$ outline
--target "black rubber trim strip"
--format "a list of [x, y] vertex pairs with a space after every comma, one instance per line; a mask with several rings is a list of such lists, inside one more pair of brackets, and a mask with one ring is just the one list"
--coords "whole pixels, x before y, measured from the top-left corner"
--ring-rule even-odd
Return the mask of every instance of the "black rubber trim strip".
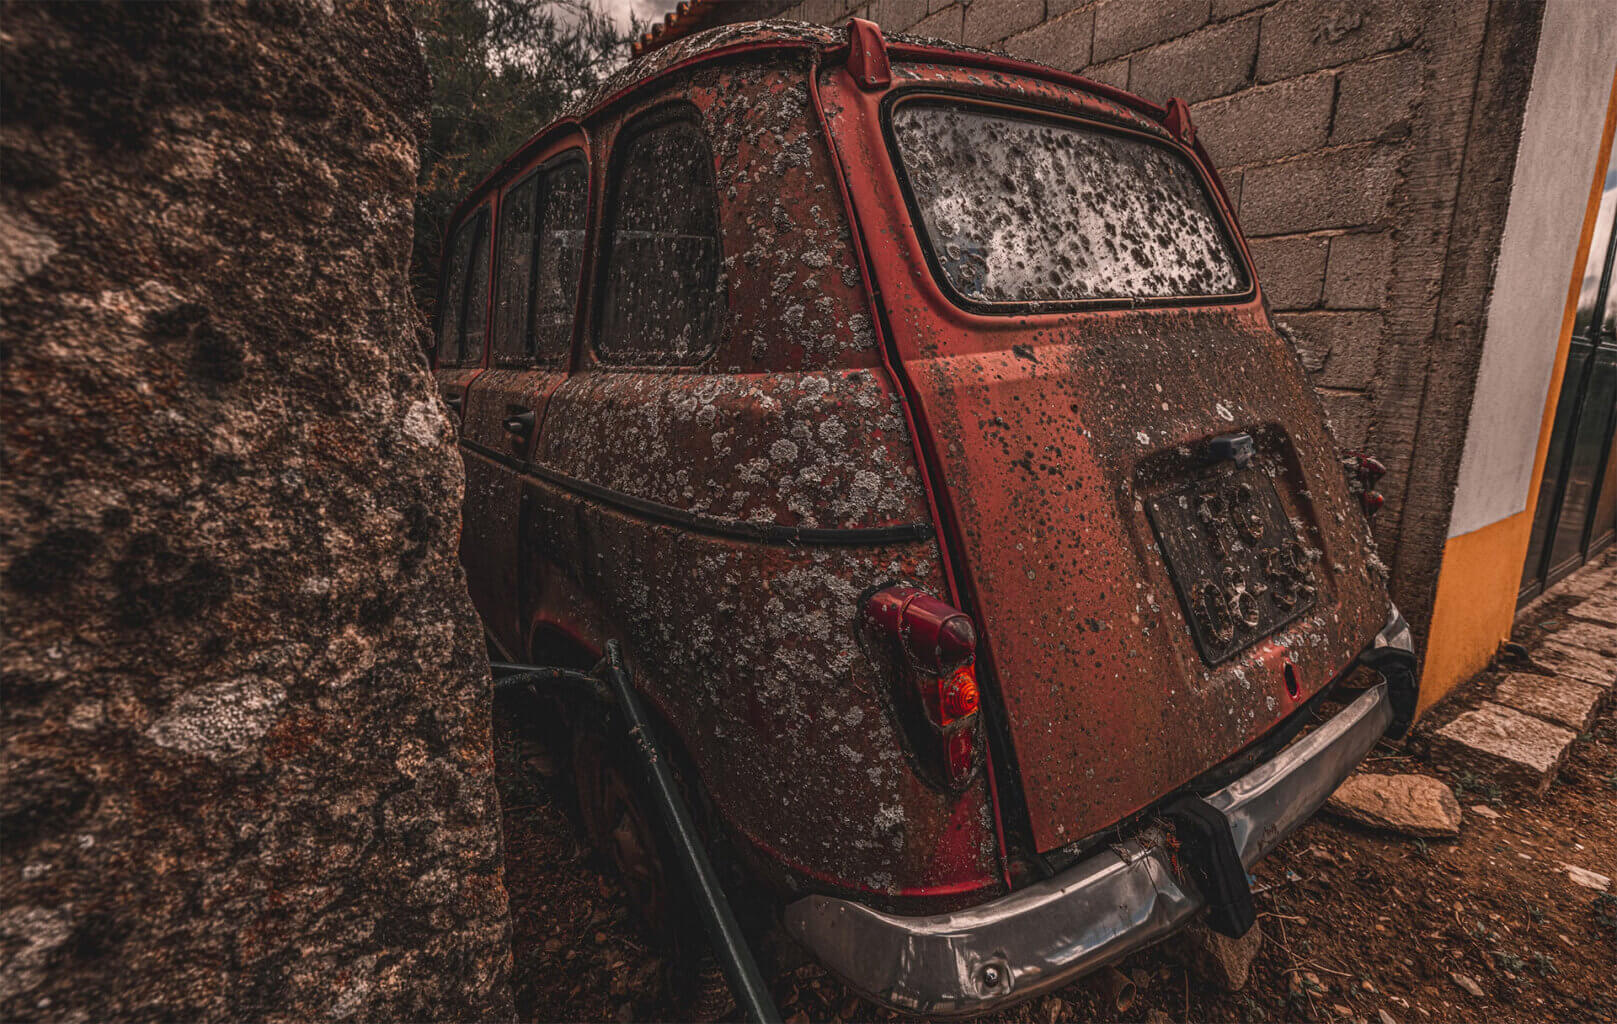
[[930, 540], [933, 536], [932, 524], [925, 522], [883, 527], [844, 528], [795, 527], [716, 517], [680, 509], [573, 478], [462, 437], [459, 444], [467, 450], [502, 465], [521, 475], [535, 478], [573, 493], [655, 521], [683, 527], [702, 533], [765, 543], [831, 546], [874, 546]]

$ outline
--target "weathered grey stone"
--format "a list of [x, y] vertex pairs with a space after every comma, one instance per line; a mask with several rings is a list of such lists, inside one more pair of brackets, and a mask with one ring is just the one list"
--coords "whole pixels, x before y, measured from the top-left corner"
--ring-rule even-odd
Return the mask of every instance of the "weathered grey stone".
[[1307, 309], [1318, 305], [1322, 294], [1328, 243], [1324, 237], [1291, 236], [1250, 240], [1249, 245], [1262, 288], [1272, 308], [1278, 310], [1292, 310]]
[[1366, 389], [1372, 382], [1375, 363], [1385, 329], [1384, 319], [1380, 313], [1352, 311], [1289, 312], [1277, 319], [1287, 327], [1308, 371], [1317, 386], [1344, 389]]
[[1462, 816], [1461, 808], [1451, 789], [1438, 779], [1414, 774], [1392, 775], [1366, 773], [1350, 776], [1328, 799], [1326, 809], [1336, 815], [1373, 827], [1418, 837], [1450, 838], [1459, 835]]
[[1270, 82], [1353, 61], [1408, 44], [1419, 36], [1424, 8], [1394, 0], [1296, 0], [1290, 3], [1279, 4], [1264, 13], [1257, 67], [1259, 81]]
[[1577, 735], [1571, 730], [1551, 724], [1496, 703], [1484, 702], [1480, 707], [1467, 711], [1434, 732], [1431, 738], [1431, 756], [1438, 762], [1491, 777], [1502, 786], [1540, 797], [1547, 790]]
[[1498, 703], [1581, 733], [1587, 730], [1602, 702], [1602, 698], [1609, 695], [1611, 691], [1569, 679], [1525, 673], [1511, 673], [1498, 684], [1493, 699]]
[[1388, 201], [1398, 179], [1394, 155], [1366, 144], [1248, 169], [1243, 187], [1242, 227], [1250, 235], [1285, 234], [1335, 228], [1359, 228], [1378, 224], [1386, 216]]
[[[0, 839], [0, 1020], [490, 1020], [510, 1017], [506, 907], [490, 749], [488, 666], [455, 553], [462, 475], [450, 425], [427, 370], [406, 278], [427, 77], [407, 12], [380, 0], [340, 3], [16, 6], [5, 11], [0, 134], [7, 156], [0, 222], [39, 225], [57, 247], [30, 274], [4, 281], [3, 560]], [[12, 177], [15, 153], [27, 153], [34, 174]]]
[[1617, 626], [1617, 591], [1607, 590], [1598, 590], [1568, 610], [1568, 614], [1576, 618], [1591, 620], [1610, 626]]
[[[1325, 144], [1335, 89], [1334, 83], [1328, 73], [1249, 90], [1196, 105], [1191, 112], [1199, 137], [1217, 166], [1235, 166], [1274, 160], [1320, 148]], [[1147, 58], [1136, 57], [1136, 76], [1140, 75]], [[1253, 19], [1237, 24], [1256, 24]], [[1204, 33], [1220, 31], [1217, 27]]]
[[1239, 991], [1247, 984], [1252, 965], [1262, 945], [1263, 938], [1260, 926], [1256, 923], [1240, 938], [1232, 939], [1211, 930], [1197, 918], [1169, 943], [1168, 952], [1178, 958], [1203, 980], [1227, 992]]
[[1600, 622], [1586, 621], [1574, 621], [1556, 629], [1544, 638], [1549, 641], [1586, 650], [1609, 659], [1617, 659], [1617, 627]]
[[1376, 310], [1384, 303], [1392, 263], [1393, 237], [1391, 230], [1371, 233], [1352, 233], [1332, 238], [1325, 282], [1324, 303], [1328, 308], [1342, 310]]
[[1421, 55], [1411, 50], [1344, 67], [1337, 75], [1338, 90], [1329, 141], [1334, 145], [1373, 140], [1396, 142], [1411, 136], [1414, 107], [1420, 94]]
[[1089, 64], [1093, 19], [1093, 10], [1083, 10], [1065, 17], [1055, 18], [1006, 40], [1004, 47], [1009, 54], [1065, 70], [1075, 70]]
[[1617, 660], [1581, 648], [1553, 642], [1543, 642], [1530, 653], [1535, 664], [1554, 670], [1558, 676], [1609, 689], [1617, 685]]
[[1014, 34], [1039, 24], [1044, 18], [1044, 0], [975, 0], [965, 10], [963, 18], [963, 42], [968, 45], [983, 46], [999, 42]]
[[[1208, 28], [1138, 53], [1132, 57], [1131, 90], [1154, 101], [1163, 102], [1175, 96], [1192, 103], [1231, 93], [1250, 83], [1250, 70], [1257, 43], [1258, 18], [1250, 18]], [[1238, 162], [1214, 156], [1218, 164], [1234, 166]]]
[[1095, 17], [1094, 60], [1101, 61], [1190, 32], [1208, 21], [1210, 9], [1208, 0], [1162, 0], [1152, 3], [1140, 3], [1133, 0], [1114, 0], [1099, 6]]

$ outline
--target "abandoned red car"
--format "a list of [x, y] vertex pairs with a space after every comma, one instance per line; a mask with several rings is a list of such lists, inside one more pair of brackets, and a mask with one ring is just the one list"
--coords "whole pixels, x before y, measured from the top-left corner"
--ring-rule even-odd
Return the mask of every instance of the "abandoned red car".
[[[502, 660], [586, 669], [614, 642], [710, 832], [773, 898], [787, 934], [853, 988], [887, 1005], [930, 1014], [971, 1013], [1041, 992], [1159, 938], [1205, 909], [1212, 927], [1237, 935], [1253, 920], [1246, 870], [1317, 808], [1381, 736], [1408, 726], [1414, 698], [1410, 633], [1387, 596], [1363, 516], [1296, 355], [1273, 324], [1229, 203], [1180, 101], [1163, 107], [1084, 79], [1006, 57], [895, 35], [856, 20], [840, 31], [778, 22], [713, 29], [654, 50], [531, 140], [463, 202], [447, 240], [435, 358], [439, 388], [459, 417], [466, 476], [462, 554], [472, 595]], [[581, 805], [592, 832], [652, 892], [661, 868], [617, 742], [572, 719]]]

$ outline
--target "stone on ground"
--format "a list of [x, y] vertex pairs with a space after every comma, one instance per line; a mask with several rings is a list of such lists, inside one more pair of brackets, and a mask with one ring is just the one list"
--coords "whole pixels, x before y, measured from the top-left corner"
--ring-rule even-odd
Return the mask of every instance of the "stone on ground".
[[1598, 687], [1572, 680], [1526, 673], [1510, 673], [1498, 684], [1494, 697], [1495, 702], [1579, 732], [1586, 731], [1609, 692]]
[[1607, 659], [1608, 663], [1617, 658], [1617, 627], [1590, 621], [1576, 621], [1553, 631], [1546, 636], [1546, 640], [1584, 649]]
[[1433, 733], [1430, 752], [1433, 760], [1489, 777], [1501, 786], [1541, 797], [1547, 790], [1576, 736], [1571, 730], [1551, 724], [1496, 703], [1484, 702], [1480, 707], [1465, 712]]
[[1560, 861], [1559, 867], [1575, 884], [1602, 892], [1610, 891], [1611, 877]]
[[1348, 778], [1327, 801], [1326, 809], [1335, 815], [1373, 827], [1417, 837], [1447, 838], [1459, 835], [1462, 811], [1451, 789], [1441, 781], [1430, 777], [1410, 774], [1402, 775], [1358, 774]]
[[1185, 928], [1171, 943], [1170, 951], [1186, 964], [1190, 970], [1203, 980], [1227, 992], [1239, 991], [1245, 986], [1249, 978], [1252, 965], [1262, 944], [1262, 929], [1256, 924], [1241, 938], [1232, 939], [1213, 931], [1198, 919]]
[[1617, 686], [1617, 660], [1577, 647], [1549, 640], [1539, 645], [1532, 653], [1531, 658], [1536, 664], [1552, 670], [1558, 675], [1581, 682], [1606, 688]]
[[1608, 588], [1597, 591], [1578, 604], [1568, 610], [1568, 614], [1572, 617], [1600, 622], [1609, 625], [1617, 626], [1617, 590]]
[[1485, 804], [1475, 804], [1468, 808], [1472, 813], [1487, 819], [1496, 821], [1501, 819], [1502, 815], [1497, 811]]
[[1457, 985], [1469, 994], [1476, 998], [1484, 998], [1484, 992], [1480, 985], [1472, 978], [1466, 975], [1458, 973], [1451, 973], [1451, 977]]

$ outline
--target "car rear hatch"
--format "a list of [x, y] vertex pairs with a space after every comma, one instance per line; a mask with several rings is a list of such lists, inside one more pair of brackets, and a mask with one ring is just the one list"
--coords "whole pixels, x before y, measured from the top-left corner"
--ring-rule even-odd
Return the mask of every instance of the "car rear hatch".
[[980, 663], [998, 699], [1009, 746], [1002, 765], [1018, 783], [1036, 848], [1046, 851], [1088, 836], [1145, 808], [1259, 738], [1339, 674], [1385, 621], [1388, 600], [1314, 393], [1287, 342], [1271, 327], [1222, 196], [1189, 150], [1156, 123], [1114, 102], [1047, 81], [965, 67], [894, 63], [891, 86], [862, 88], [841, 68], [821, 75], [820, 94], [881, 305], [892, 370], [906, 392], [925, 456], [960, 599], [981, 625]]

